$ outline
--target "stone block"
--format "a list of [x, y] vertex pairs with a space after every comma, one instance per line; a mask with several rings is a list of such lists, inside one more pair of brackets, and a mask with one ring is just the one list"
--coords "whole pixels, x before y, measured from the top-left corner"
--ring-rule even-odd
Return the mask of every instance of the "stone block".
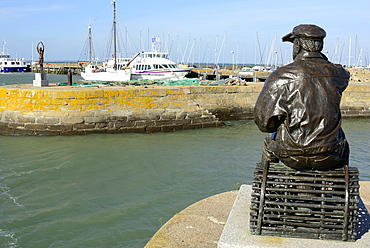
[[61, 118], [60, 120], [60, 124], [79, 124], [84, 122], [84, 118], [82, 117], [64, 117], [66, 118]]
[[1, 122], [0, 123], [0, 134], [3, 135], [12, 135], [14, 134], [14, 130], [11, 128], [9, 128], [7, 123]]
[[36, 122], [36, 123], [49, 124], [59, 124], [61, 122], [61, 118], [57, 117], [37, 117]]
[[70, 111], [66, 112], [68, 115], [68, 117], [73, 117], [71, 118], [78, 117], [84, 117], [82, 118], [89, 117], [95, 117], [95, 111]]
[[202, 128], [202, 124], [200, 123], [197, 123], [193, 124], [187, 124], [183, 125], [183, 129], [185, 130], [192, 129], [197, 129]]
[[48, 124], [46, 125], [47, 129], [47, 130], [56, 131], [69, 131], [73, 129], [73, 125], [52, 125]]
[[161, 127], [155, 126], [148, 126], [145, 128], [146, 132], [152, 133], [153, 132], [160, 132], [161, 131]]
[[85, 135], [88, 133], [84, 130], [68, 130], [64, 131], [60, 131], [60, 133], [59, 131], [60, 135]]
[[36, 122], [36, 118], [33, 116], [18, 116], [17, 118], [17, 122], [22, 123], [34, 123]]
[[173, 124], [174, 123], [178, 125], [180, 124], [183, 125], [190, 124], [191, 122], [191, 120], [189, 119], [176, 119], [178, 120], [173, 120]]
[[176, 119], [176, 115], [177, 117], [176, 113], [171, 112], [169, 113], [170, 112], [167, 112], [163, 113], [160, 117], [161, 120], [172, 120]]
[[33, 86], [38, 87], [44, 87], [49, 85], [49, 83], [47, 79], [46, 78], [46, 74], [44, 73], [35, 73], [35, 79], [33, 81]]
[[107, 121], [107, 117], [84, 117], [84, 122], [87, 123], [106, 123]]
[[174, 121], [175, 120], [156, 120], [155, 122], [155, 126], [168, 126], [173, 125]]
[[17, 122], [18, 118], [18, 117], [20, 114], [20, 112], [7, 112], [3, 113], [2, 117], [2, 121], [5, 122]]
[[144, 133], [146, 132], [145, 127], [121, 127], [119, 130], [123, 133]]
[[178, 112], [180, 113], [176, 113], [176, 119], [185, 119], [186, 118], [188, 114], [185, 112]]
[[187, 106], [182, 108], [182, 111], [185, 112], [195, 112], [199, 110], [199, 107], [196, 105], [192, 105], [194, 106]]
[[153, 126], [155, 122], [154, 120], [152, 121], [135, 121], [135, 125], [133, 126], [138, 127], [144, 127], [150, 125], [148, 126]]
[[24, 129], [31, 130], [44, 130], [48, 127], [44, 124], [24, 124]]
[[97, 123], [96, 122], [94, 130], [95, 129], [107, 129], [107, 123]]
[[219, 126], [217, 121], [213, 122], [210, 122], [202, 123], [202, 128], [216, 127]]
[[126, 122], [128, 121], [128, 117], [126, 116], [108, 116], [107, 118], [107, 122], [112, 122], [117, 123], [122, 122]]
[[126, 122], [119, 122], [114, 124], [115, 128], [126, 128], [133, 127], [135, 126], [135, 122], [128, 121]]
[[64, 126], [68, 127], [72, 127], [71, 130], [80, 130], [93, 129], [95, 128], [95, 124], [89, 123], [90, 124], [82, 123], [77, 123], [79, 124], [67, 125]]
[[163, 126], [161, 127], [161, 131], [166, 132], [171, 132], [176, 131], [183, 130], [183, 125], [172, 125], [170, 126]]
[[122, 133], [122, 130], [114, 128], [108, 128], [106, 131], [106, 133], [113, 134]]

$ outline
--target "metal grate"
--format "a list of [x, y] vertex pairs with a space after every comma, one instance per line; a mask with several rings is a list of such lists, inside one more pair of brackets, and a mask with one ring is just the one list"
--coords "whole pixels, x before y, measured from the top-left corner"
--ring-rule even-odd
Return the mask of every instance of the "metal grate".
[[255, 170], [252, 189], [250, 219], [250, 225], [251, 233], [257, 235], [266, 235], [288, 237], [334, 240], [355, 241], [356, 237], [356, 229], [358, 221], [359, 187], [358, 168], [345, 166], [342, 168], [329, 171], [305, 170], [295, 170], [280, 163], [258, 163]]

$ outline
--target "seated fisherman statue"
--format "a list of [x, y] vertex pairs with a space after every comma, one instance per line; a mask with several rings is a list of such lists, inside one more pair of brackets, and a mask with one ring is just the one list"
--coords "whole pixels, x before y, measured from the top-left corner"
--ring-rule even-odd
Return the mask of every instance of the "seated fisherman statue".
[[303, 25], [294, 26], [293, 31], [282, 38], [283, 41], [293, 42], [293, 62], [274, 71], [267, 79], [260, 93], [255, 106], [255, 122], [261, 131], [270, 133], [265, 140], [263, 148], [262, 161], [281, 162], [294, 169], [306, 169], [329, 170], [348, 165], [349, 153], [349, 146], [346, 140], [345, 135], [341, 127], [341, 119], [340, 104], [342, 93], [347, 87], [350, 75], [342, 66], [329, 62], [326, 56], [321, 52], [323, 48], [323, 42], [326, 32], [321, 28], [315, 25]]

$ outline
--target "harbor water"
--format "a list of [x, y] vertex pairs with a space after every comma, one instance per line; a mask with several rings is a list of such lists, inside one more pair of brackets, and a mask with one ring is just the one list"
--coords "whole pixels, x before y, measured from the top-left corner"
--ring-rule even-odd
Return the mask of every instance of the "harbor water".
[[[135, 134], [97, 134], [81, 136], [63, 136], [41, 137], [20, 136], [16, 137], [0, 136], [0, 247], [143, 247], [157, 230], [175, 214], [197, 201], [216, 194], [235, 189], [242, 183], [251, 183], [255, 163], [260, 160], [262, 143], [265, 135], [261, 133], [252, 121], [229, 121], [222, 127], [182, 131], [167, 133]], [[342, 124], [351, 148], [350, 166], [359, 167], [361, 181], [370, 181], [370, 129], [370, 119], [345, 119]], [[63, 78], [67, 80], [65, 75], [54, 75]]]

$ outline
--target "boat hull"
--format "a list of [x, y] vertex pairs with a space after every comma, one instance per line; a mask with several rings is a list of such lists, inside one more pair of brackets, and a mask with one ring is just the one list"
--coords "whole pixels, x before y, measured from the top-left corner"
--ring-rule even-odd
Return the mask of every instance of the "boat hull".
[[31, 70], [27, 67], [1, 67], [0, 70], [0, 72], [28, 72]]
[[118, 71], [98, 72], [83, 72], [82, 71], [81, 76], [84, 80], [91, 81], [128, 81], [131, 79], [131, 75], [130, 70], [116, 70]]
[[137, 80], [137, 79], [150, 80], [179, 80], [184, 78], [190, 71], [190, 69], [185, 69], [187, 70], [166, 71], [162, 71], [152, 72], [149, 71], [137, 72], [132, 73], [131, 78]]

